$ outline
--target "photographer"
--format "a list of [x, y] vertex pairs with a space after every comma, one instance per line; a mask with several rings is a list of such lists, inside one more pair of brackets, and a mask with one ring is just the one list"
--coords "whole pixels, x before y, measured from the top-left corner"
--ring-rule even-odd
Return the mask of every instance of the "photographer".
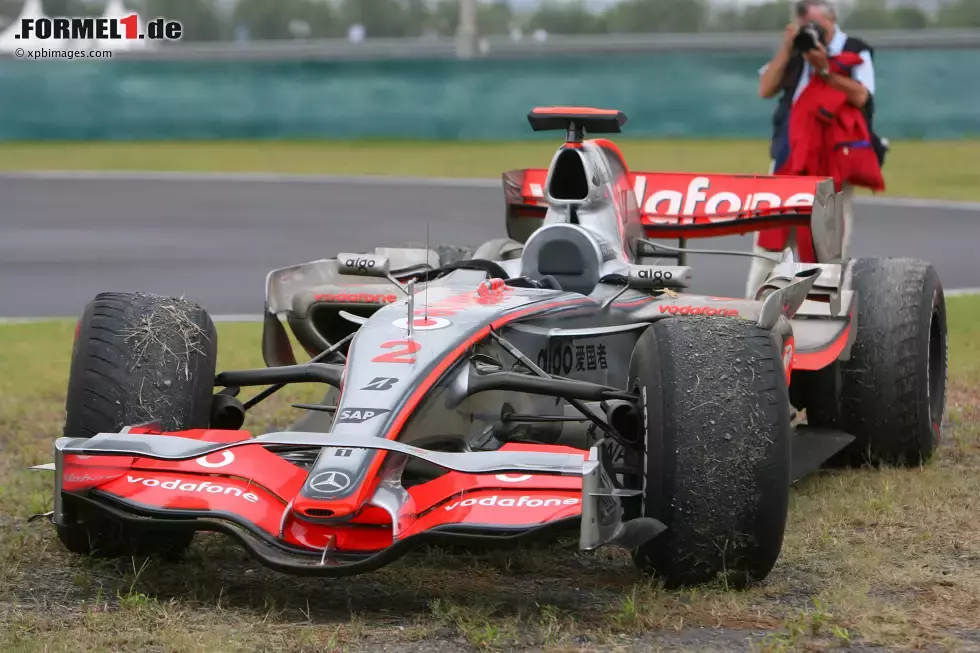
[[[884, 187], [876, 181], [884, 155], [884, 147], [872, 131], [875, 85], [872, 48], [859, 39], [849, 36], [838, 27], [836, 12], [829, 0], [802, 0], [795, 5], [797, 20], [786, 27], [781, 46], [771, 61], [760, 70], [759, 95], [766, 100], [782, 93], [773, 117], [773, 135], [770, 150], [772, 174], [799, 174], [834, 176], [844, 201], [844, 258], [848, 258], [853, 219], [853, 178], [859, 184], [878, 190]], [[829, 111], [835, 99], [851, 108], [851, 115], [860, 114], [867, 137], [865, 146], [876, 161], [876, 170], [869, 170], [869, 161], [855, 157], [862, 169], [842, 180], [832, 157], [844, 146], [844, 152], [863, 147], [859, 142], [832, 142], [823, 125], [831, 120], [847, 119], [847, 110], [842, 107]], [[754, 246], [757, 252], [779, 252], [787, 246], [797, 245], [801, 251], [800, 260], [812, 259], [812, 246], [809, 242], [809, 230], [784, 228], [763, 231], [756, 234]], [[746, 289], [747, 297], [753, 297], [775, 264], [754, 258]], [[800, 151], [817, 147], [824, 150], [816, 153]], [[805, 162], [800, 158], [806, 154], [812, 155]], [[816, 110], [822, 111], [823, 116], [816, 116]], [[798, 108], [803, 97], [803, 109]]]

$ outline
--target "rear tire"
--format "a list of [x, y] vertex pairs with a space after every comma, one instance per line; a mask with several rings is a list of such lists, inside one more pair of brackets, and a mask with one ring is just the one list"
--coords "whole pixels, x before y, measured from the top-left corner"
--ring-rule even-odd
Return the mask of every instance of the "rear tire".
[[646, 444], [645, 516], [656, 518], [667, 526], [667, 530], [633, 553], [636, 566], [663, 579], [667, 587], [701, 584], [722, 577], [729, 587], [740, 588], [767, 577], [780, 554], [787, 517], [790, 480], [790, 413], [785, 372], [777, 345], [769, 332], [749, 322], [718, 318], [673, 318], [657, 322], [639, 338], [630, 363], [630, 389], [640, 392]]
[[[165, 432], [209, 427], [218, 337], [213, 322], [201, 306], [182, 300], [145, 294], [102, 293], [87, 305], [79, 324], [70, 367], [63, 436], [74, 438], [89, 438], [101, 432], [117, 432], [124, 427], [159, 420]], [[100, 557], [158, 554], [174, 557], [181, 554], [191, 543], [193, 532], [138, 531], [129, 526], [90, 513], [66, 496], [65, 507], [66, 525], [58, 527], [58, 536], [69, 552]]]
[[814, 426], [840, 429], [856, 437], [854, 441], [829, 464], [852, 466], [887, 464], [901, 466], [917, 466], [931, 459], [938, 444], [945, 410], [947, 383], [947, 346], [946, 313], [943, 289], [933, 266], [914, 259], [857, 259], [853, 266], [853, 284], [858, 300], [857, 332], [850, 358], [806, 377], [805, 396], [808, 423]]

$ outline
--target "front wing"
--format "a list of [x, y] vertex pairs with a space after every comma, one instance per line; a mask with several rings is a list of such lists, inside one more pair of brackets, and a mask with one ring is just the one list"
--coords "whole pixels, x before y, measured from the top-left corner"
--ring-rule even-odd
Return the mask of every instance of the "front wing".
[[[55, 499], [52, 522], [66, 524], [65, 496], [109, 516], [147, 528], [221, 531], [237, 538], [253, 556], [274, 569], [294, 574], [332, 576], [348, 575], [376, 569], [424, 543], [499, 544], [552, 534], [579, 523], [579, 548], [585, 551], [613, 543], [633, 549], [666, 529], [654, 519], [642, 518], [623, 522], [620, 498], [639, 493], [615, 488], [606, 470], [611, 467], [603, 442], [587, 451], [557, 446], [507, 444], [501, 451], [453, 453], [437, 452], [379, 438], [340, 437], [322, 433], [278, 432], [255, 437], [243, 431], [200, 430], [158, 435], [126, 431], [87, 438], [59, 438], [55, 444], [55, 464], [41, 467], [55, 471]], [[312, 448], [383, 450], [393, 454], [376, 481], [376, 489], [367, 509], [344, 523], [298, 516], [292, 509], [292, 500], [306, 480], [306, 472], [269, 449]], [[435, 479], [406, 489], [400, 484], [400, 472], [408, 458], [424, 461], [448, 471]]]

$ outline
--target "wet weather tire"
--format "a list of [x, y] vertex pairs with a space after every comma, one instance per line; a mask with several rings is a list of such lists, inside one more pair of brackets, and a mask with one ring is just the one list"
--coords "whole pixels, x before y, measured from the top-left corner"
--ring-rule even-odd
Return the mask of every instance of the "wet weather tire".
[[776, 342], [769, 332], [741, 319], [693, 317], [668, 319], [656, 323], [639, 338], [630, 362], [630, 388], [640, 393], [646, 446], [646, 478], [644, 514], [665, 523], [667, 530], [633, 553], [636, 566], [662, 579], [667, 587], [695, 585], [721, 578], [728, 587], [740, 588], [766, 577], [780, 554], [787, 517], [790, 480], [790, 413], [786, 377]]
[[839, 362], [815, 374], [806, 389], [807, 421], [812, 425], [839, 429], [855, 436], [855, 441], [831, 461], [831, 465], [887, 464], [901, 466], [916, 466], [930, 460], [938, 444], [945, 408], [947, 384], [947, 341], [945, 300], [942, 286], [934, 267], [919, 260], [865, 258], [854, 261], [852, 283], [858, 300], [857, 332], [849, 360]]
[[[159, 420], [166, 431], [209, 427], [216, 357], [217, 336], [213, 322], [202, 308], [184, 300], [145, 294], [102, 293], [89, 303], [80, 319], [71, 361], [66, 403], [65, 437], [88, 438], [102, 432], [116, 432], [124, 427]], [[93, 515], [65, 494], [66, 525], [57, 527], [59, 538], [70, 552], [101, 557], [160, 554], [172, 557], [181, 554], [191, 542], [193, 533], [138, 531], [129, 526]]]

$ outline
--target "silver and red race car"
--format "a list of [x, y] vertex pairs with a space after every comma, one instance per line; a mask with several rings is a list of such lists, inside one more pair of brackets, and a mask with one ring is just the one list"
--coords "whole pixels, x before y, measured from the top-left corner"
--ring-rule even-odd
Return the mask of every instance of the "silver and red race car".
[[[735, 588], [766, 577], [781, 553], [791, 483], [825, 465], [921, 464], [937, 447], [946, 396], [946, 327], [943, 289], [933, 267], [920, 261], [889, 259], [842, 260], [842, 208], [832, 180], [823, 178], [632, 173], [614, 142], [586, 135], [619, 133], [626, 118], [620, 111], [546, 106], [528, 114], [532, 128], [566, 133], [549, 168], [504, 173], [508, 237], [486, 243], [467, 256], [446, 261], [429, 248], [381, 248], [275, 270], [268, 275], [262, 347], [266, 368], [216, 371], [217, 332], [205, 310], [190, 301], [152, 295], [103, 293], [90, 302], [79, 322], [68, 381], [66, 424], [54, 448], [54, 510], [49, 514], [66, 549], [83, 555], [180, 554], [198, 530], [226, 532], [268, 567], [293, 574], [335, 576], [372, 571], [424, 543], [483, 546], [519, 543], [577, 530], [582, 551], [613, 544], [631, 550], [637, 566], [673, 586], [703, 583], [722, 575]], [[687, 240], [782, 226], [809, 229], [818, 263], [803, 264], [784, 251], [753, 300], [688, 294], [694, 276], [686, 254], [756, 255], [688, 248]], [[294, 405], [302, 413], [287, 430], [257, 434], [243, 428], [248, 411], [289, 383], [324, 384], [320, 402]], [[310, 360], [298, 363], [286, 325]], [[243, 402], [242, 388], [266, 386]]]

